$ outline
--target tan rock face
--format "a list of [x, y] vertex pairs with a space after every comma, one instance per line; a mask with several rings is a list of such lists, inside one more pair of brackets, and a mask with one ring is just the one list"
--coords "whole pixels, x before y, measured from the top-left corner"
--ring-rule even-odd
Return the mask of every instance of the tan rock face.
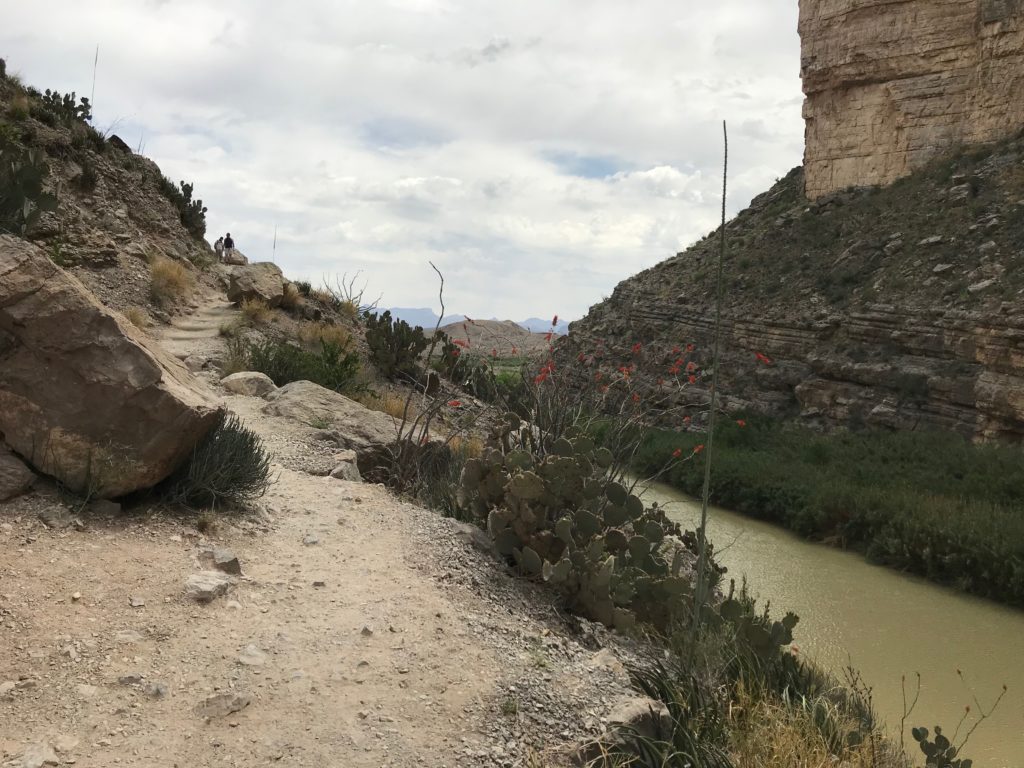
[[1024, 1], [1012, 0], [801, 0], [799, 30], [802, 41], [801, 69], [804, 93], [806, 195], [812, 199], [846, 187], [889, 184], [958, 144], [980, 143], [1001, 139], [1024, 127], [1024, 16]]
[[231, 267], [227, 292], [229, 300], [233, 302], [241, 302], [247, 299], [262, 300], [271, 307], [277, 307], [281, 302], [284, 291], [284, 280], [282, 272], [275, 264], [266, 262], [259, 262], [251, 264]]
[[215, 422], [218, 410], [179, 362], [148, 341], [130, 323], [103, 307], [78, 281], [54, 265], [42, 250], [20, 239], [0, 235], [0, 431], [8, 444], [40, 472], [56, 477], [74, 491], [109, 498], [154, 485], [171, 473]]
[[15, 456], [9, 450], [4, 444], [0, 441], [0, 503], [27, 491], [32, 485], [35, 479], [34, 474]]

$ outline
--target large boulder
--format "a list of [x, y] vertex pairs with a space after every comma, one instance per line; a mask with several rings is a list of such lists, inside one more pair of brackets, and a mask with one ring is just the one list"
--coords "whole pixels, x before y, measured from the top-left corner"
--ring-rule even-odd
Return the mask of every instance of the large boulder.
[[78, 280], [58, 268], [39, 247], [13, 237], [0, 235], [0, 432], [9, 446], [40, 472], [55, 477], [73, 491], [107, 499], [152, 486], [167, 477], [186, 457], [219, 417], [216, 404], [204, 394], [180, 362], [151, 342], [124, 318], [101, 305]]
[[232, 393], [258, 397], [265, 397], [278, 389], [271, 378], [262, 372], [244, 371], [229, 375], [221, 379], [222, 386]]
[[279, 267], [270, 262], [260, 262], [231, 268], [227, 290], [228, 299], [236, 304], [248, 299], [264, 300], [271, 308], [280, 305], [284, 292], [284, 277]]
[[0, 442], [0, 503], [21, 494], [28, 490], [34, 482], [35, 476], [29, 468], [15, 456], [11, 453], [7, 446]]
[[242, 252], [237, 249], [232, 249], [230, 253], [225, 253], [223, 256], [223, 263], [230, 265], [240, 266], [248, 264], [248, 259]]
[[365, 473], [375, 469], [383, 451], [397, 440], [397, 427], [394, 419], [383, 413], [371, 410], [343, 395], [308, 381], [298, 381], [289, 383], [266, 396], [268, 403], [263, 409], [265, 413], [290, 419], [324, 431], [341, 447], [355, 451], [359, 470]]

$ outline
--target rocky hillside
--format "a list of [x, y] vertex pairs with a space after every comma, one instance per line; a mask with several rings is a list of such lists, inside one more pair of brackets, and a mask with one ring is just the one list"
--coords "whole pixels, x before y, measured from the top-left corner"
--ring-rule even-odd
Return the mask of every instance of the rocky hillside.
[[53, 261], [82, 281], [105, 305], [123, 312], [134, 308], [154, 319], [166, 321], [176, 310], [189, 309], [188, 302], [168, 301], [152, 294], [151, 265], [164, 258], [180, 265], [190, 283], [212, 280], [201, 269], [213, 260], [213, 251], [202, 236], [204, 224], [200, 215], [187, 228], [182, 215], [181, 185], [166, 178], [154, 162], [133, 152], [120, 138], [99, 133], [75, 108], [27, 87], [11, 76], [0, 75], [0, 145], [14, 155], [32, 150], [45, 166], [42, 188], [58, 197], [56, 210], [43, 213], [21, 234], [47, 251]]
[[[902, 429], [943, 428], [972, 437], [1020, 440], [1024, 427], [1024, 135], [997, 145], [971, 149], [939, 160], [888, 187], [839, 192], [810, 202], [804, 197], [803, 171], [797, 167], [728, 223], [725, 267], [723, 396], [727, 410], [765, 412], [824, 428], [864, 425]], [[602, 339], [611, 351], [626, 357], [635, 341], [667, 349], [693, 341], [702, 362], [710, 366], [715, 266], [719, 239], [715, 231], [686, 250], [619, 284], [610, 298], [591, 308], [586, 318], [571, 325], [570, 346], [586, 352]], [[671, 359], [647, 354], [636, 373], [653, 387], [658, 378], [667, 377]], [[683, 396], [696, 405], [707, 399], [700, 378]]]

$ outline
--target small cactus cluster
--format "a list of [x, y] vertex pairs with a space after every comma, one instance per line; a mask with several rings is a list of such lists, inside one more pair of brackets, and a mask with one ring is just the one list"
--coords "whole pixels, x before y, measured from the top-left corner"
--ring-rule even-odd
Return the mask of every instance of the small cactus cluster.
[[766, 660], [774, 659], [783, 647], [793, 643], [793, 631], [799, 619], [796, 614], [789, 612], [779, 621], [773, 621], [769, 616], [767, 607], [762, 615], [755, 614], [751, 606], [735, 596], [735, 585], [733, 581], [726, 599], [716, 605], [704, 605], [702, 618], [707, 625], [714, 627], [730, 626], [737, 640], [757, 657]]
[[413, 377], [417, 374], [419, 357], [427, 347], [428, 341], [422, 328], [410, 326], [406, 321], [392, 318], [390, 311], [386, 311], [381, 314], [365, 313], [364, 320], [366, 331], [365, 336], [371, 360], [381, 374], [387, 378]]
[[64, 94], [48, 89], [40, 98], [43, 108], [50, 112], [62, 123], [71, 124], [77, 121], [88, 121], [92, 118], [90, 100], [84, 96], [77, 100], [76, 93]]
[[54, 195], [43, 191], [43, 182], [49, 174], [49, 167], [41, 151], [24, 149], [10, 142], [0, 141], [0, 231], [21, 235], [36, 222], [42, 213], [56, 211], [58, 200]]
[[460, 481], [460, 504], [476, 521], [484, 522], [498, 552], [516, 564], [524, 575], [546, 580], [566, 595], [570, 608], [591, 619], [619, 629], [627, 629], [639, 620], [664, 629], [686, 606], [693, 591], [688, 566], [691, 559], [680, 530], [656, 505], [648, 507], [623, 485], [608, 476], [613, 454], [576, 430], [550, 443], [542, 453], [506, 448], [514, 443], [524, 445], [527, 439], [510, 440], [510, 434], [530, 429], [517, 415], [506, 414], [495, 441], [507, 449], [488, 447], [480, 458], [467, 460]]
[[966, 758], [957, 758], [958, 750], [942, 732], [941, 727], [935, 726], [935, 735], [933, 740], [929, 740], [929, 729], [922, 727], [912, 728], [911, 732], [913, 737], [926, 757], [925, 768], [971, 768], [973, 761]]

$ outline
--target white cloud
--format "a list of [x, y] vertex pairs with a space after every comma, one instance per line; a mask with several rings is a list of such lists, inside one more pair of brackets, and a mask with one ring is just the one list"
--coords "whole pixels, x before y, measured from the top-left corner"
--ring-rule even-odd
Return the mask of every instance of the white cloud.
[[133, 147], [140, 143], [170, 177], [192, 180], [207, 206], [211, 234], [230, 230], [250, 257], [268, 259], [277, 225], [277, 260], [291, 276], [313, 278], [361, 269], [387, 305], [432, 304], [436, 293], [428, 258], [447, 273], [449, 306], [476, 316], [579, 315], [622, 279], [667, 257], [714, 226], [720, 201], [721, 120], [730, 120], [730, 211], [736, 211], [801, 160], [802, 130], [795, 0], [721, 0], [716, 4], [684, 0], [650, 0], [638, 6], [611, 0], [527, 0], [505, 5], [464, 0], [310, 1], [298, 5], [257, 0], [201, 1], [41, 0], [6, 10], [0, 52], [31, 84], [89, 93], [95, 44], [100, 46], [95, 122], [110, 125]]

